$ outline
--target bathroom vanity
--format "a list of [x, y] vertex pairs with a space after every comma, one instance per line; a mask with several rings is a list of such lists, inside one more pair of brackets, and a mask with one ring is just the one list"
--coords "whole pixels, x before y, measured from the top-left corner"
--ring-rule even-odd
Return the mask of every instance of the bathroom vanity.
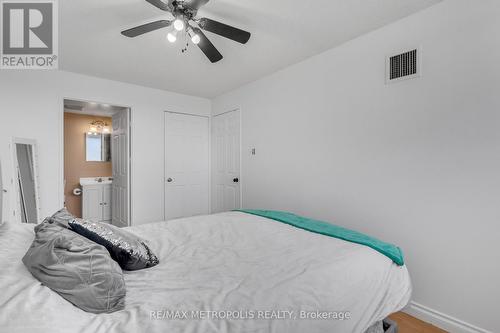
[[80, 184], [82, 187], [82, 218], [102, 222], [111, 223], [112, 217], [112, 208], [111, 204], [112, 196], [112, 178], [108, 177], [98, 177], [96, 178], [80, 178]]

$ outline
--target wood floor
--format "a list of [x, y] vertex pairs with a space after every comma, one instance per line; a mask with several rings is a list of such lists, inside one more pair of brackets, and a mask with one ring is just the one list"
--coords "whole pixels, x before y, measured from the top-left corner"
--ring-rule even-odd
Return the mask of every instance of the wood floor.
[[401, 312], [389, 316], [393, 320], [398, 324], [399, 329], [399, 333], [449, 333], [428, 323], [424, 322], [409, 315]]

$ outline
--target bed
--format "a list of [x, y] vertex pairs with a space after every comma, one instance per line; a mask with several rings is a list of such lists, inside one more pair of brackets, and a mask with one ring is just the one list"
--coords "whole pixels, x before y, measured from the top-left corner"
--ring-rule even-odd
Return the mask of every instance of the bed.
[[314, 233], [262, 217], [239, 212], [229, 212], [220, 214], [180, 219], [127, 228], [131, 232], [147, 240], [160, 259], [160, 264], [150, 269], [124, 273], [127, 290], [125, 310], [109, 314], [90, 314], [78, 309], [34, 278], [20, 261], [34, 238], [33, 225], [6, 223], [0, 227], [0, 257], [2, 269], [0, 273], [0, 326], [4, 332], [255, 332], [317, 332], [364, 333], [389, 315], [402, 309], [409, 301], [411, 294], [411, 284], [406, 266], [399, 266], [390, 259], [369, 247]]

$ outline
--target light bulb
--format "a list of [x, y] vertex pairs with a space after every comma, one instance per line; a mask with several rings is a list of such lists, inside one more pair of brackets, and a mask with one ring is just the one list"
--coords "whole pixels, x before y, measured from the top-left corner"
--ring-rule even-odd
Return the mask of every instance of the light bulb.
[[201, 42], [201, 38], [199, 34], [195, 33], [195, 32], [191, 26], [189, 26], [187, 30], [188, 34], [191, 39], [192, 42], [197, 45], [198, 44]]
[[108, 127], [104, 127], [103, 130], [103, 132], [108, 133], [109, 133], [109, 128]]
[[197, 45], [198, 44], [201, 42], [201, 39], [199, 35], [197, 34], [196, 34], [192, 36], [191, 39], [193, 43]]
[[174, 27], [177, 31], [181, 31], [184, 30], [185, 26], [184, 20], [183, 20], [179, 18], [177, 18], [174, 22]]
[[176, 36], [174, 33], [170, 32], [169, 32], [167, 36], [168, 41], [171, 43], [177, 42], [176, 41], [177, 37]]
[[91, 127], [90, 130], [92, 132], [97, 132], [97, 128], [95, 127]]

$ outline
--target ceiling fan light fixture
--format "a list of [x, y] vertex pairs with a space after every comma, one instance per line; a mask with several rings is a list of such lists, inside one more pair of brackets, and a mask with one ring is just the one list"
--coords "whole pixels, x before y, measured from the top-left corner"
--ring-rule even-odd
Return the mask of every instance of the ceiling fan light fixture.
[[183, 18], [181, 17], [177, 17], [173, 24], [175, 30], [180, 31], [184, 30], [185, 28], [185, 23]]
[[174, 30], [173, 32], [169, 32], [167, 35], [167, 40], [171, 43], [175, 43], [177, 39], [177, 31]]
[[[182, 53], [187, 51], [188, 44], [186, 44], [187, 37], [191, 38], [191, 42], [201, 50], [211, 63], [216, 63], [223, 59], [222, 55], [216, 47], [205, 34], [203, 31], [207, 31], [241, 44], [246, 44], [251, 37], [251, 33], [223, 23], [204, 17], [198, 17], [198, 10], [203, 6], [207, 4], [210, 0], [145, 0], [150, 4], [161, 10], [169, 13], [175, 19], [171, 20], [164, 19], [144, 24], [122, 31], [122, 35], [131, 38], [137, 37], [150, 32], [164, 28], [171, 27], [171, 31], [167, 34], [167, 40], [171, 43], [176, 43], [179, 32], [183, 44]], [[191, 26], [190, 22], [196, 22], [196, 27]]]
[[194, 34], [191, 38], [192, 42], [196, 45], [200, 43], [201, 42], [201, 38], [198, 34]]
[[201, 42], [201, 38], [199, 34], [195, 33], [193, 29], [190, 26], [187, 31], [191, 40], [193, 43], [193, 44], [197, 45]]

